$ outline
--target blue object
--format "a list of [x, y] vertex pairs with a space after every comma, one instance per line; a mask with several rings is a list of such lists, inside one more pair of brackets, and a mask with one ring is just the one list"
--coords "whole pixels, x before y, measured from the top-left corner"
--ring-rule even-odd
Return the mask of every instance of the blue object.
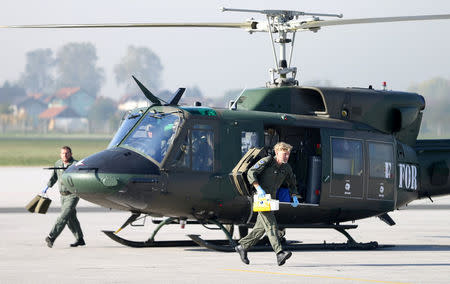
[[263, 197], [267, 194], [265, 192], [259, 184], [256, 188], [257, 190], [257, 192], [259, 197]]
[[284, 188], [282, 187], [278, 189], [276, 195], [276, 199], [277, 199], [281, 202], [291, 202], [291, 198], [290, 193], [288, 188]]
[[293, 203], [291, 203], [292, 208], [293, 207], [297, 207], [299, 204], [297, 196], [294, 196], [293, 199]]
[[46, 187], [42, 192], [44, 195], [46, 193], [49, 188], [47, 185]]

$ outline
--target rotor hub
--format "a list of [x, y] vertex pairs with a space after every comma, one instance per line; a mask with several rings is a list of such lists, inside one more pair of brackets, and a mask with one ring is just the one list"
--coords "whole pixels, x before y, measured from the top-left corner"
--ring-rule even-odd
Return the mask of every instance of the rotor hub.
[[[319, 21], [318, 16], [328, 16], [341, 18], [343, 14], [328, 14], [308, 13], [299, 11], [283, 10], [259, 10], [239, 9], [221, 8], [221, 11], [243, 12], [260, 13], [266, 15], [267, 21], [266, 23], [258, 22], [251, 20], [252, 28], [249, 32], [252, 33], [255, 31], [268, 32], [272, 46], [274, 61], [274, 67], [269, 69], [270, 81], [266, 83], [267, 87], [295, 86], [299, 84], [296, 79], [297, 71], [297, 67], [291, 67], [291, 62], [295, 39], [295, 34], [299, 23], [306, 23], [308, 20], [299, 21], [299, 16], [312, 16], [312, 21]], [[287, 58], [287, 44], [290, 44], [290, 48], [289, 61]], [[279, 44], [279, 49], [278, 56], [275, 49], [275, 44]], [[274, 39], [273, 34], [278, 33], [278, 38]], [[288, 38], [288, 33], [292, 33], [292, 38]], [[314, 31], [315, 32], [320, 28], [316, 28]]]

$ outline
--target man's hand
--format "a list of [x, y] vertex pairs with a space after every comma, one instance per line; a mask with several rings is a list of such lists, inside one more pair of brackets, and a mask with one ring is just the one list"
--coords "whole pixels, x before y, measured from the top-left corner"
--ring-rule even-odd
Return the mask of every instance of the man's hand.
[[291, 204], [292, 207], [297, 207], [299, 204], [297, 196], [293, 196], [293, 202]]
[[258, 196], [258, 197], [262, 198], [260, 197], [265, 197], [266, 193], [265, 192], [260, 185], [257, 185], [256, 188]]

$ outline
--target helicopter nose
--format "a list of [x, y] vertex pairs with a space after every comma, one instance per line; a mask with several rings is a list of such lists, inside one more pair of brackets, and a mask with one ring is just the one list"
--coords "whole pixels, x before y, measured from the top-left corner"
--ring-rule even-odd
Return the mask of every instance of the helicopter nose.
[[124, 210], [143, 209], [147, 206], [143, 201], [143, 192], [139, 186], [140, 185], [146, 189], [155, 190], [154, 187], [162, 186], [160, 180], [161, 176], [159, 167], [153, 162], [137, 153], [123, 148], [118, 147], [116, 148], [108, 149], [92, 155], [70, 166], [64, 173], [62, 177], [62, 182], [67, 186], [68, 190], [77, 195], [81, 198], [104, 207]]

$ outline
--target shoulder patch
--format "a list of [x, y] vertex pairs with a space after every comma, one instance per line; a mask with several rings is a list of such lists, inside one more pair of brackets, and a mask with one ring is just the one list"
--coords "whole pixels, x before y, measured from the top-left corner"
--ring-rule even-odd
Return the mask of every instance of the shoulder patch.
[[252, 168], [253, 169], [258, 169], [258, 168], [266, 163], [266, 161], [264, 158], [260, 160], [256, 163], [254, 165]]

